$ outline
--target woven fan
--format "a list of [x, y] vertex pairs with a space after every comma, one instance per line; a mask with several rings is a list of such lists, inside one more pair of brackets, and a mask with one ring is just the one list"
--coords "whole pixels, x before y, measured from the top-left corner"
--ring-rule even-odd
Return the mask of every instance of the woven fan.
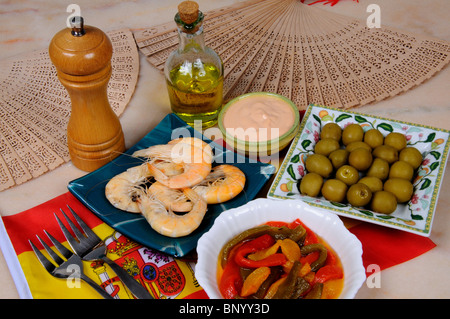
[[[429, 78], [444, 67], [450, 60], [450, 43], [436, 39], [414, 34], [388, 27], [369, 29], [366, 22], [309, 6], [298, 0], [273, 0], [257, 1], [253, 0], [206, 12], [204, 27], [206, 44], [217, 52], [223, 59], [225, 68], [224, 93], [225, 101], [247, 92], [264, 91], [279, 93], [293, 100], [301, 111], [311, 103], [340, 108], [358, 107], [393, 96], [410, 89]], [[133, 33], [139, 48], [151, 64], [162, 71], [169, 53], [177, 48], [178, 40], [174, 21]]]
[[[5, 60], [0, 63], [0, 191], [27, 181], [55, 168], [70, 160], [67, 144], [66, 130], [71, 111], [71, 104], [69, 95], [57, 78], [56, 69], [53, 65], [46, 50], [43, 50]], [[139, 68], [139, 57], [132, 33], [127, 29], [107, 33], [113, 45], [112, 68], [112, 75], [108, 87], [108, 97], [112, 108], [118, 116], [122, 114], [134, 91], [138, 76]]]

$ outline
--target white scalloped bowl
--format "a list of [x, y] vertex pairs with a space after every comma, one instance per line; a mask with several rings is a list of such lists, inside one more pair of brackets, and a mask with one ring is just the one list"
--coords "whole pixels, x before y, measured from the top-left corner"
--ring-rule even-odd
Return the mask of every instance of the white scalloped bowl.
[[248, 229], [262, 224], [269, 221], [276, 221], [291, 222], [299, 218], [307, 226], [327, 242], [339, 256], [344, 269], [344, 285], [343, 290], [339, 298], [344, 299], [350, 299], [354, 297], [366, 278], [365, 271], [362, 261], [362, 246], [359, 240], [351, 233], [347, 229], [337, 215], [331, 213], [323, 209], [311, 206], [300, 200], [288, 200], [256, 199], [240, 207], [224, 211], [215, 221], [211, 229], [200, 238], [197, 246], [198, 260], [195, 270], [196, 279], [211, 299], [222, 299], [217, 280], [217, 266], [220, 250], [234, 236]]

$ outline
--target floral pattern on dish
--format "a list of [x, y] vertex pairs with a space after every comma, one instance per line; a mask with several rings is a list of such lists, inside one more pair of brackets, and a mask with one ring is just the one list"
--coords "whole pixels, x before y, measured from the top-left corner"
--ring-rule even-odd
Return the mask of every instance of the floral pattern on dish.
[[[310, 105], [304, 116], [299, 132], [294, 139], [269, 191], [268, 197], [276, 199], [300, 199], [312, 205], [328, 209], [339, 215], [366, 221], [418, 234], [424, 236], [429, 236], [436, 206], [439, 191], [447, 160], [449, 147], [449, 131], [423, 125], [415, 124], [349, 111], [344, 111], [317, 105]], [[406, 137], [408, 146], [414, 146], [423, 154], [423, 163], [418, 169], [413, 181], [414, 193], [412, 198], [407, 204], [399, 204], [396, 211], [390, 215], [381, 214], [362, 208], [356, 208], [346, 204], [327, 201], [323, 197], [315, 198], [299, 194], [296, 184], [305, 174], [305, 161], [308, 155], [313, 153], [314, 147], [319, 139], [321, 128], [329, 122], [334, 122], [343, 128], [353, 123], [361, 125], [364, 131], [375, 128], [385, 136], [391, 132], [402, 132]]]

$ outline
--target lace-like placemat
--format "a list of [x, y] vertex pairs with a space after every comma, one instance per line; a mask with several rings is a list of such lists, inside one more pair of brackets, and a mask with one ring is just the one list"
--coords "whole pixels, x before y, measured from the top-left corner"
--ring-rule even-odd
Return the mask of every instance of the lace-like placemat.
[[[66, 135], [67, 124], [71, 113], [71, 104], [69, 95], [57, 78], [56, 70], [49, 57], [47, 50], [42, 50], [0, 61], [0, 187], [0, 191], [27, 181], [53, 169], [70, 160], [67, 144]], [[108, 87], [108, 96], [112, 109], [119, 116], [123, 113], [134, 91], [137, 81], [139, 70], [139, 55], [131, 30], [119, 30], [107, 33], [113, 45], [112, 68], [112, 75]]]
[[[282, 94], [294, 101], [300, 110], [304, 110], [311, 103], [340, 108], [358, 107], [393, 96], [410, 89], [428, 79], [445, 66], [450, 60], [450, 43], [388, 27], [369, 29], [365, 22], [304, 4], [297, 0], [274, 0], [258, 1], [252, 0], [205, 13], [204, 29], [206, 44], [213, 49], [222, 57], [225, 67], [224, 96], [226, 101], [247, 92], [266, 91]], [[171, 22], [134, 32], [135, 38], [140, 50], [151, 64], [162, 71], [169, 53], [177, 48], [178, 38], [175, 23]]]

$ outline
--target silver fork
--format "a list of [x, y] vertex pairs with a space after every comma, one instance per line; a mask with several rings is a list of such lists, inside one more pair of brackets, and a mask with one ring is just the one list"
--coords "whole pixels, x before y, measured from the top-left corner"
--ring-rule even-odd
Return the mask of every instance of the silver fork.
[[114, 298], [110, 295], [96, 283], [84, 274], [83, 270], [83, 266], [81, 258], [69, 250], [56, 240], [51, 234], [44, 230], [45, 233], [58, 251], [66, 260], [63, 259], [55, 252], [37, 235], [36, 236], [52, 259], [59, 266], [56, 266], [35, 246], [31, 240], [28, 240], [35, 254], [40, 262], [50, 274], [57, 278], [70, 278], [74, 277], [74, 272], [79, 270], [79, 277], [87, 283], [106, 299], [112, 299]]
[[137, 299], [153, 299], [150, 293], [124, 269], [109, 258], [106, 254], [106, 245], [84, 222], [73, 210], [70, 206], [67, 206], [84, 233], [82, 233], [65, 213], [62, 209], [60, 209], [64, 217], [75, 235], [77, 239], [74, 238], [55, 213], [55, 216], [62, 231], [70, 245], [76, 254], [86, 261], [102, 260], [108, 264], [122, 281], [134, 295]]

